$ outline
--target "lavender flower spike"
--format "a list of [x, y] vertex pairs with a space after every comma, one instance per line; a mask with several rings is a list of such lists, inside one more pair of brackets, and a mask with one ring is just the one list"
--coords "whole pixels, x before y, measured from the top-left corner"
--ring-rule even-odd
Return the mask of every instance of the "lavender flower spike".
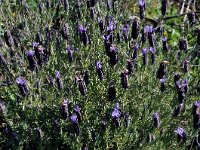
[[27, 80], [22, 77], [18, 77], [16, 80], [19, 90], [22, 96], [25, 96], [29, 94], [29, 88], [28, 90]]
[[175, 132], [177, 133], [178, 142], [183, 141], [181, 142], [185, 143], [187, 139], [187, 134], [185, 130], [186, 129], [184, 129], [180, 127], [179, 126]]
[[159, 126], [160, 128], [160, 117], [158, 113], [156, 111], [153, 116], [153, 118], [154, 126], [158, 128]]
[[148, 49], [144, 48], [142, 51], [143, 57], [143, 64], [146, 65], [147, 65], [148, 61], [147, 59]]
[[63, 83], [61, 79], [60, 72], [58, 71], [56, 71], [56, 79], [57, 85], [59, 90], [63, 89]]

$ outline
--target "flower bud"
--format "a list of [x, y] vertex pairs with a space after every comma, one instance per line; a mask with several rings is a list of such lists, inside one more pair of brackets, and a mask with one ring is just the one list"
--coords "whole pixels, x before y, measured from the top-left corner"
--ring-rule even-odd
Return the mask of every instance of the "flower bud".
[[56, 79], [58, 90], [62, 90], [63, 88], [63, 83], [60, 76], [60, 72], [58, 71], [56, 71]]
[[168, 46], [167, 37], [164, 37], [163, 40], [163, 50], [166, 52], [170, 51], [169, 50]]
[[29, 93], [28, 84], [26, 79], [22, 77], [18, 77], [16, 80], [19, 90], [22, 96], [27, 96]]
[[153, 116], [153, 118], [154, 126], [157, 128], [161, 127], [160, 126], [160, 118], [158, 113], [156, 111]]
[[147, 56], [148, 52], [148, 49], [144, 48], [142, 51], [143, 59], [143, 64], [146, 65], [148, 64], [148, 56], [147, 58], [148, 54]]
[[128, 87], [128, 71], [126, 68], [121, 74], [121, 84], [124, 89], [127, 89]]
[[186, 39], [182, 38], [181, 38], [179, 42], [179, 50], [181, 51], [185, 51], [186, 52], [188, 48], [188, 44]]
[[185, 130], [186, 129], [184, 129], [180, 127], [175, 131], [177, 134], [178, 143], [179, 142], [181, 142], [185, 143], [187, 139], [187, 134]]
[[162, 15], [165, 16], [167, 11], [168, 4], [168, 0], [162, 0], [162, 4], [161, 9]]
[[110, 101], [113, 101], [116, 97], [116, 90], [114, 84], [114, 83], [115, 82], [111, 81], [108, 89], [108, 96]]
[[138, 36], [140, 31], [140, 24], [138, 19], [136, 17], [133, 21], [132, 28], [131, 36], [133, 39], [137, 39]]
[[96, 71], [100, 80], [101, 81], [102, 81], [104, 77], [103, 73], [103, 69], [102, 64], [100, 61], [96, 61]]

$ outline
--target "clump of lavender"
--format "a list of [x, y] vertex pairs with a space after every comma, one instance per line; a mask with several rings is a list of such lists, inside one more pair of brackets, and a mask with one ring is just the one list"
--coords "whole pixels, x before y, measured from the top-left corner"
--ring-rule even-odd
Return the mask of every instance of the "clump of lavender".
[[140, 31], [140, 23], [138, 19], [136, 17], [133, 21], [132, 28], [131, 36], [133, 39], [137, 39], [138, 36]]
[[179, 49], [180, 51], [184, 51], [187, 52], [188, 47], [188, 43], [186, 39], [182, 38], [181, 38], [179, 42]]
[[64, 102], [63, 101], [60, 109], [61, 115], [65, 121], [66, 118], [67, 120], [67, 118], [69, 115], [68, 109], [69, 101], [68, 99], [65, 99]]
[[100, 80], [101, 81], [102, 81], [104, 77], [102, 63], [100, 61], [96, 61], [96, 71]]
[[35, 71], [37, 68], [37, 63], [34, 57], [35, 54], [34, 51], [31, 50], [27, 52], [27, 56], [29, 64], [30, 69], [33, 71]]
[[187, 139], [187, 134], [185, 130], [186, 129], [184, 129], [180, 127], [179, 126], [175, 132], [177, 133], [177, 138], [178, 142], [182, 142], [185, 143]]
[[195, 101], [197, 102], [194, 102], [193, 107], [193, 126], [196, 130], [197, 129], [200, 127], [200, 114], [199, 110], [200, 106], [200, 102], [199, 101]]
[[127, 89], [128, 87], [128, 71], [126, 68], [121, 74], [121, 84], [124, 89]]
[[151, 56], [151, 60], [152, 64], [155, 64], [156, 60], [156, 54], [155, 56], [156, 50], [157, 49], [150, 47]]
[[158, 113], [156, 111], [153, 115], [153, 122], [155, 127], [158, 128], [160, 127], [160, 117]]
[[154, 31], [153, 26], [149, 26], [148, 33], [148, 37], [149, 43], [151, 47], [155, 47], [155, 35]]
[[115, 127], [119, 127], [120, 126], [120, 122], [121, 112], [119, 108], [119, 103], [117, 103], [112, 113], [112, 120], [115, 126]]
[[109, 85], [108, 92], [108, 94], [109, 100], [113, 101], [116, 97], [116, 91], [115, 86], [113, 81], [111, 81]]
[[167, 37], [163, 37], [162, 42], [163, 40], [163, 50], [166, 52], [170, 51], [169, 50], [168, 46], [168, 42], [167, 39], [168, 41]]
[[186, 59], [183, 64], [183, 68], [185, 73], [187, 73], [189, 69], [189, 61]]
[[73, 53], [70, 45], [68, 45], [67, 50], [67, 51], [69, 62], [72, 62], [73, 60]]
[[146, 5], [146, 0], [139, 0], [139, 4], [140, 16], [141, 19], [144, 19], [145, 15]]
[[73, 114], [70, 118], [73, 128], [74, 132], [77, 134], [81, 133], [80, 132], [80, 128], [78, 123], [78, 119], [76, 114]]
[[148, 50], [149, 49], [145, 48], [142, 50], [143, 60], [143, 64], [146, 65], [148, 64], [148, 56], [147, 58], [148, 54]]
[[118, 55], [117, 48], [112, 44], [110, 48], [109, 58], [110, 56], [110, 62], [112, 66], [116, 65], [116, 64], [118, 61]]
[[162, 0], [162, 4], [161, 9], [162, 15], [165, 16], [167, 11], [168, 4], [168, 0]]
[[83, 43], [85, 45], [89, 44], [89, 39], [87, 29], [89, 28], [82, 26], [84, 25], [79, 25], [79, 33], [80, 39]]
[[26, 79], [22, 77], [18, 77], [16, 80], [20, 93], [22, 96], [27, 96], [29, 93], [28, 83]]
[[56, 79], [58, 90], [62, 90], [63, 88], [63, 83], [61, 79], [60, 72], [58, 71], [56, 71]]

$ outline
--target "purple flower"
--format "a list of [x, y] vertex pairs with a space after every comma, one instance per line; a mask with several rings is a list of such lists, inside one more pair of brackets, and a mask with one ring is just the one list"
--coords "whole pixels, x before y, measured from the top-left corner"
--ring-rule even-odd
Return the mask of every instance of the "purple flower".
[[35, 71], [37, 68], [37, 62], [34, 57], [35, 53], [35, 52], [31, 50], [27, 52], [27, 56], [29, 64], [30, 69], [33, 71]]
[[112, 44], [110, 48], [110, 54], [109, 54], [111, 66], [112, 64], [113, 66], [116, 65], [117, 61], [118, 63], [118, 55], [117, 48], [115, 48], [113, 44]]
[[108, 94], [109, 100], [113, 101], [116, 97], [116, 91], [115, 86], [113, 81], [111, 81], [109, 85], [108, 92]]
[[176, 117], [180, 115], [183, 109], [184, 105], [184, 103], [182, 103], [178, 105], [179, 106], [175, 108], [174, 111], [173, 116]]
[[59, 91], [60, 90], [64, 89], [63, 88], [63, 83], [61, 79], [60, 72], [58, 71], [56, 71], [56, 80]]
[[89, 39], [87, 31], [87, 27], [82, 26], [84, 25], [79, 25], [78, 30], [79, 28], [79, 32], [80, 40], [84, 43], [82, 44], [87, 45], [89, 43]]
[[168, 46], [167, 37], [163, 37], [162, 42], [163, 40], [163, 50], [166, 52], [170, 51], [169, 50]]
[[160, 127], [160, 117], [158, 113], [156, 111], [153, 116], [153, 118], [154, 126], [158, 128]]
[[165, 16], [167, 11], [168, 4], [168, 0], [162, 0], [162, 4], [161, 9], [162, 15]]
[[145, 43], [147, 39], [149, 30], [149, 26], [148, 25], [144, 27], [142, 31], [142, 35], [141, 39], [143, 43]]
[[73, 129], [76, 134], [79, 134], [80, 133], [80, 129], [78, 123], [78, 118], [76, 114], [73, 114], [70, 118], [71, 124], [72, 122]]
[[60, 110], [61, 112], [61, 116], [62, 116], [64, 120], [68, 117], [69, 113], [68, 115], [68, 110], [69, 100], [67, 99], [65, 99], [61, 106]]
[[188, 14], [188, 19], [191, 25], [194, 25], [196, 21], [196, 16], [195, 12], [192, 12]]
[[72, 62], [73, 60], [73, 53], [70, 45], [68, 45], [67, 50], [69, 62]]
[[83, 96], [86, 96], [87, 94], [87, 88], [85, 82], [85, 80], [81, 77], [76, 77], [75, 81], [76, 79], [76, 82], [77, 86], [78, 84], [78, 88], [80, 92]]
[[186, 59], [183, 64], [184, 72], [187, 73], [189, 69], [189, 61]]
[[133, 73], [134, 66], [134, 62], [131, 58], [130, 61], [129, 59], [127, 63], [127, 67], [128, 73], [129, 75]]
[[98, 22], [99, 28], [101, 33], [103, 33], [104, 29], [104, 24], [102, 19], [100, 18], [98, 18]]
[[134, 49], [133, 58], [133, 59], [137, 60], [138, 56], [139, 46], [140, 45], [136, 44]]
[[81, 109], [79, 105], [75, 105], [74, 110], [74, 111], [77, 116], [79, 124], [80, 123], [81, 123], [82, 120]]
[[156, 49], [151, 47], [150, 48], [151, 56], [152, 64], [156, 64], [155, 63], [156, 55], [155, 57]]
[[127, 89], [128, 87], [128, 71], [126, 68], [121, 74], [121, 84], [124, 89]]
[[86, 69], [83, 73], [83, 77], [86, 85], [88, 85], [90, 81], [89, 80], [89, 71], [87, 70]]
[[183, 90], [185, 94], [187, 94], [189, 90], [188, 80], [186, 79], [184, 79], [182, 83], [182, 90]]
[[98, 76], [101, 82], [103, 79], [104, 78], [102, 65], [100, 61], [96, 61], [96, 69]]
[[140, 13], [140, 17], [142, 20], [145, 16], [146, 2], [146, 0], [139, 0], [139, 5]]
[[119, 127], [120, 126], [120, 122], [121, 112], [119, 109], [119, 103], [116, 103], [116, 105], [112, 113], [112, 118], [114, 123], [116, 127]]
[[155, 47], [155, 37], [154, 30], [153, 26], [149, 26], [148, 35], [148, 37], [149, 43], [151, 47]]
[[63, 39], [67, 40], [69, 36], [69, 32], [68, 25], [66, 24], [64, 24], [61, 31], [61, 36], [62, 34]]
[[147, 58], [148, 50], [149, 49], [145, 48], [142, 50], [143, 58], [143, 64], [146, 65], [147, 65], [148, 61]]
[[137, 39], [138, 36], [140, 31], [140, 23], [138, 19], [136, 17], [133, 21], [132, 28], [131, 36], [133, 39]]
[[7, 46], [10, 47], [14, 46], [14, 40], [12, 35], [10, 31], [11, 30], [6, 30], [4, 33], [4, 38]]
[[27, 96], [29, 93], [28, 85], [27, 84], [27, 80], [26, 79], [22, 77], [18, 77], [16, 80], [19, 90], [22, 96]]
[[197, 102], [194, 102], [193, 107], [193, 127], [196, 129], [200, 127], [200, 112], [199, 114], [200, 102], [199, 101], [195, 101]]
[[174, 78], [174, 83], [176, 87], [177, 90], [179, 88], [176, 86], [180, 86], [178, 84], [178, 82], [180, 79], [181, 78], [180, 73], [175, 73]]
[[187, 134], [185, 130], [186, 129], [184, 129], [180, 127], [179, 126], [175, 132], [177, 133], [177, 137], [179, 143], [181, 140], [184, 144], [186, 142], [187, 138]]
[[166, 88], [165, 87], [166, 78], [162, 78], [164, 79], [160, 79], [161, 87], [160, 86], [161, 92], [164, 92]]
[[165, 76], [167, 71], [166, 70], [166, 66], [167, 62], [166, 64], [164, 60], [162, 63], [161, 61], [159, 68], [157, 72], [157, 78], [160, 79], [164, 78], [164, 76]]
[[181, 38], [179, 42], [179, 50], [181, 51], [185, 51], [186, 52], [188, 48], [188, 44], [186, 39], [182, 38]]

